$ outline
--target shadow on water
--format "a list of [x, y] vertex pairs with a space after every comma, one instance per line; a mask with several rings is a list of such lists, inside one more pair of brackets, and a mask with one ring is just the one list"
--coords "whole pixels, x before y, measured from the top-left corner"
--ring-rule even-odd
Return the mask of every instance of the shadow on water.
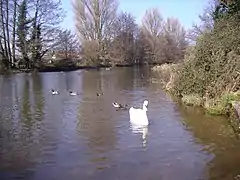
[[[117, 179], [121, 180], [134, 179], [138, 180], [155, 179], [182, 179], [186, 180], [201, 179], [233, 179], [240, 171], [239, 166], [240, 158], [239, 154], [240, 145], [224, 118], [214, 118], [203, 114], [199, 109], [191, 108], [186, 109], [176, 104], [160, 89], [159, 84], [154, 84], [149, 80], [153, 76], [148, 68], [139, 68], [112, 68], [109, 72], [103, 69], [99, 70], [67, 72], [24, 74], [18, 74], [0, 78], [0, 179], [24, 179], [28, 180], [53, 179], [63, 180], [68, 179], [74, 180], [83, 179]], [[112, 102], [117, 102], [131, 106], [141, 106], [145, 99], [149, 100], [148, 116], [150, 123], [149, 127], [136, 127], [130, 125], [128, 110], [117, 110], [112, 107]], [[80, 92], [78, 96], [69, 96], [68, 90]], [[60, 95], [52, 95], [50, 91], [52, 88], [59, 91]], [[95, 93], [105, 93], [99, 96]]]

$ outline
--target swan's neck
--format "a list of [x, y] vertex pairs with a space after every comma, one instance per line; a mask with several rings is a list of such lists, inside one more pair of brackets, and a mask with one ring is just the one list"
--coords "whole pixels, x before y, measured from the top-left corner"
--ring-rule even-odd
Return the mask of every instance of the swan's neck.
[[147, 112], [148, 111], [146, 106], [144, 104], [142, 109]]

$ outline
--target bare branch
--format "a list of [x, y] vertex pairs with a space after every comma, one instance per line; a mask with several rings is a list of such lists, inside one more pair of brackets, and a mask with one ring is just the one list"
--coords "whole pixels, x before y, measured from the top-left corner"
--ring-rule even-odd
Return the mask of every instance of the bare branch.
[[115, 19], [118, 5], [116, 1], [114, 0], [76, 0], [73, 4], [75, 14], [76, 26], [78, 33], [79, 36], [82, 41], [87, 40], [97, 40], [100, 42], [108, 36], [108, 30], [111, 26]]
[[149, 9], [146, 11], [142, 21], [142, 23], [144, 30], [145, 30], [152, 35], [156, 37], [157, 37], [162, 33], [163, 29], [163, 19], [158, 9], [154, 8], [150, 9]]

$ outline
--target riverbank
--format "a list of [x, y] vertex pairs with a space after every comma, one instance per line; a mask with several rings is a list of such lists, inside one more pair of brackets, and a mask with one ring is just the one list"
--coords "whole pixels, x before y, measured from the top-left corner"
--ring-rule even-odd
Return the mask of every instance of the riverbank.
[[93, 66], [87, 66], [83, 65], [77, 66], [78, 65], [74, 65], [72, 66], [46, 66], [42, 67], [37, 70], [39, 72], [58, 72], [62, 71], [65, 72], [69, 71], [73, 71], [81, 69], [95, 69], [108, 68], [112, 66], [103, 65]]
[[141, 63], [121, 64], [105, 64], [89, 65], [81, 64], [83, 63], [78, 64], [68, 60], [68, 61], [55, 63], [51, 64], [46, 64], [42, 65], [39, 67], [34, 69], [18, 68], [14, 68], [6, 70], [2, 70], [1, 69], [0, 74], [22, 73], [39, 72], [62, 72], [75, 71], [81, 69], [91, 70], [92, 69], [99, 70], [103, 68], [122, 67], [126, 67], [143, 66], [147, 65], [154, 66], [159, 64], [157, 63], [145, 63], [139, 64]]
[[[231, 124], [236, 132], [240, 133], [240, 91], [234, 91], [236, 92], [229, 91], [223, 92], [217, 97], [210, 98], [207, 94], [203, 96], [197, 93], [193, 93], [189, 94], [180, 93], [176, 90], [178, 89], [179, 73], [182, 67], [181, 63], [177, 64], [165, 64], [158, 66], [154, 66], [151, 70], [158, 74], [159, 80], [164, 90], [174, 97], [174, 99], [188, 106], [194, 106], [203, 107], [208, 114], [220, 116], [227, 116]], [[185, 82], [180, 82], [183, 83]]]
[[[130, 67], [139, 66], [143, 66], [146, 64], [136, 64], [132, 63], [134, 64], [124, 64], [106, 65], [102, 64], [96, 65], [82, 65], [84, 64], [77, 65], [73, 64], [67, 65], [57, 65], [51, 64], [43, 65], [40, 67], [35, 69], [13, 68], [8, 70], [4, 70], [0, 71], [0, 74], [23, 73], [40, 72], [64, 72], [73, 71], [81, 69], [90, 70], [99, 70], [103, 68], [121, 67]], [[153, 66], [156, 64], [149, 64]]]

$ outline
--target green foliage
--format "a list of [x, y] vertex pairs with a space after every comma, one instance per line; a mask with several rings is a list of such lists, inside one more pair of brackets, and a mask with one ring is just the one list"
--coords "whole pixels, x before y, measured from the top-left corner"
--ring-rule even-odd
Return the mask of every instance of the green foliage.
[[216, 6], [216, 7], [214, 11], [213, 12], [213, 18], [215, 21], [219, 19], [224, 17], [227, 13], [227, 5], [225, 3], [221, 2]]
[[228, 10], [229, 8], [228, 13], [231, 15], [237, 15], [239, 18], [240, 6], [240, 1], [238, 0], [232, 0], [232, 1], [229, 5], [229, 6]]
[[213, 17], [215, 21], [226, 17], [227, 16], [234, 16], [239, 18], [240, 12], [240, 0], [233, 0], [227, 1], [221, 0], [217, 6], [216, 7], [213, 13]]
[[19, 7], [17, 22], [17, 44], [16, 44], [19, 48], [22, 55], [22, 57], [26, 66], [28, 66], [29, 60], [28, 54], [29, 48], [27, 37], [29, 29], [30, 28], [29, 23], [31, 23], [31, 20], [27, 19], [27, 15], [28, 11], [27, 2], [26, 0], [23, 0]]
[[232, 93], [227, 93], [223, 94], [220, 98], [216, 100], [212, 100], [211, 103], [213, 104], [209, 104], [209, 106], [207, 108], [208, 113], [216, 115], [223, 115], [227, 113], [228, 113], [230, 106], [231, 102], [235, 101], [239, 101], [240, 99], [240, 94]]
[[213, 31], [209, 33], [205, 33], [202, 37], [198, 39], [196, 46], [192, 48], [190, 52], [186, 53], [185, 60], [182, 68], [179, 73], [179, 77], [176, 82], [175, 89], [175, 93], [183, 95], [197, 94], [202, 97], [217, 98], [221, 96], [223, 92], [233, 92], [240, 88], [240, 46], [239, 48], [240, 40], [240, 27], [235, 17], [225, 17], [217, 22]]
[[187, 104], [185, 105], [196, 106], [202, 106], [203, 104], [203, 98], [202, 98], [197, 94], [193, 94], [189, 95], [184, 95], [182, 98], [183, 103]]

